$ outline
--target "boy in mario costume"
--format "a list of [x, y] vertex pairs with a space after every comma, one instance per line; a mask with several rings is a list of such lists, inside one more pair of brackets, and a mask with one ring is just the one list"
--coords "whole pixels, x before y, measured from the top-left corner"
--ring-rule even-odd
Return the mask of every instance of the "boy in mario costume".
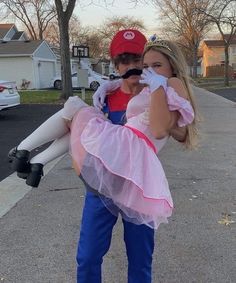
[[[117, 221], [117, 217], [110, 213], [103, 203], [99, 196], [86, 185], [87, 190], [83, 212], [80, 235], [80, 239], [78, 244], [77, 259], [78, 264], [77, 277], [77, 282], [82, 283], [102, 283], [101, 272], [101, 268], [103, 257], [108, 251], [110, 246], [112, 234], [112, 230]], [[139, 82], [142, 68], [142, 54], [146, 40], [145, 36], [138, 30], [120, 30], [114, 37], [110, 46], [110, 55], [117, 72], [123, 77], [122, 82], [120, 87], [106, 97], [105, 106], [103, 110], [114, 124], [125, 124], [125, 111], [130, 98], [139, 93], [143, 87]], [[152, 256], [154, 248], [154, 230], [145, 225], [135, 225], [122, 219], [124, 228], [124, 238], [128, 260], [128, 283], [151, 283], [151, 278]]]

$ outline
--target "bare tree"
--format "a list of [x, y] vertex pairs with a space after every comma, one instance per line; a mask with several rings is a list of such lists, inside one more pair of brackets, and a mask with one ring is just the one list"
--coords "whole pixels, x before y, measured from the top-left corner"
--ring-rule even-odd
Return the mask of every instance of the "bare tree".
[[[185, 53], [190, 65], [192, 65], [192, 76], [195, 77], [197, 76], [197, 72], [198, 50], [200, 42], [203, 38], [205, 34], [208, 30], [208, 26], [209, 22], [206, 21], [206, 16], [197, 11], [200, 6], [204, 10], [209, 4], [210, 0], [151, 0], [152, 4], [159, 14], [160, 15], [159, 19], [162, 27], [157, 34], [158, 36], [161, 32], [173, 40], [173, 39], [177, 41], [181, 44], [185, 51]], [[147, 2], [143, 1], [136, 0], [135, 3], [142, 2]]]
[[69, 22], [73, 12], [75, 5], [76, 0], [68, 0], [66, 4], [60, 0], [55, 0], [56, 9], [57, 11], [58, 21], [60, 36], [60, 43], [61, 65], [62, 87], [62, 92], [61, 96], [63, 99], [67, 99], [68, 97], [73, 95], [72, 87], [71, 72], [70, 55], [69, 32]]
[[208, 21], [215, 24], [217, 27], [221, 35], [221, 37], [224, 43], [225, 62], [224, 63], [224, 82], [225, 86], [229, 86], [229, 48], [231, 41], [236, 33], [236, 1], [234, 0], [214, 0], [211, 4], [207, 9], [200, 9], [200, 11], [203, 15], [207, 16]]
[[[104, 58], [103, 53], [104, 55], [104, 48], [103, 39], [97, 29], [92, 28], [88, 27], [84, 27], [86, 28], [82, 28], [80, 33], [77, 38], [75, 37], [74, 39], [75, 45], [84, 45], [89, 47], [89, 53], [90, 57], [95, 58]], [[107, 50], [107, 45], [106, 48]]]
[[50, 45], [55, 47], [60, 48], [60, 37], [58, 23], [57, 19], [54, 19], [54, 20], [50, 22], [47, 29], [44, 34], [44, 38]]
[[[87, 28], [83, 28], [80, 22], [80, 21], [76, 15], [72, 14], [72, 15], [69, 22], [69, 37], [70, 47], [79, 43], [77, 39], [82, 37], [83, 38], [85, 34], [89, 33], [89, 29]], [[54, 21], [51, 21], [45, 33], [44, 34], [44, 39], [52, 45], [59, 48], [60, 46], [60, 36], [58, 22], [57, 20], [52, 20]]]
[[49, 24], [56, 16], [56, 12], [55, 7], [52, 0], [30, 0], [32, 1], [24, 0], [1, 0], [2, 9], [1, 14], [9, 17], [12, 16], [18, 19], [26, 28], [31, 39], [35, 40], [40, 39], [41, 41], [44, 37], [44, 34], [47, 29]]
[[99, 32], [105, 37], [111, 40], [115, 33], [122, 29], [132, 28], [141, 30], [142, 31], [146, 30], [145, 29], [145, 27], [143, 21], [140, 20], [133, 17], [128, 16], [118, 17], [120, 16], [116, 16], [106, 19], [104, 22], [99, 28]]

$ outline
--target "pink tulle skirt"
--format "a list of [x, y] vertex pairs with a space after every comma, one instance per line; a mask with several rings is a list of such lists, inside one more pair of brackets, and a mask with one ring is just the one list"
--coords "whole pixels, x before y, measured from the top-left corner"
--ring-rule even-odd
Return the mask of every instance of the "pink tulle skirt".
[[[108, 121], [101, 112], [92, 107], [85, 107], [80, 110], [74, 118], [71, 127], [71, 153], [75, 169], [83, 178], [88, 185], [99, 192], [104, 203], [111, 213], [117, 214], [117, 206], [119, 209], [123, 218], [136, 224], [144, 224], [156, 229], [160, 223], [166, 223], [168, 217], [172, 215], [173, 204], [167, 180], [161, 164], [158, 158], [151, 147], [147, 145], [146, 141], [138, 136], [130, 129], [119, 125], [115, 125]], [[112, 206], [108, 200], [112, 199]]]

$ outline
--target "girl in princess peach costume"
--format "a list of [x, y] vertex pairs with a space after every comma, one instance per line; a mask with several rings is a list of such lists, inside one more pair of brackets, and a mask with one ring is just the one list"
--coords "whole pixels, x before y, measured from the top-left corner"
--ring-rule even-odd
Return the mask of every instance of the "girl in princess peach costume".
[[[168, 130], [174, 126], [182, 127], [187, 126], [187, 135], [186, 142], [190, 147], [196, 135], [195, 126], [194, 105], [189, 84], [184, 73], [185, 69], [181, 64], [180, 55], [175, 49], [175, 45], [169, 42], [156, 40], [146, 44], [143, 58], [144, 68], [140, 82], [146, 85], [139, 94], [131, 98], [127, 106], [126, 117], [127, 121], [124, 126], [112, 124], [100, 110], [89, 106], [77, 97], [70, 97], [61, 110], [51, 117], [17, 147], [13, 163], [18, 174], [22, 174], [26, 171], [27, 182], [30, 186], [37, 175], [40, 179], [32, 185], [37, 187], [41, 177], [42, 168], [46, 163], [69, 150], [71, 154], [75, 170], [91, 188], [96, 189], [107, 207], [112, 213], [116, 214], [109, 200], [119, 208], [125, 220], [138, 224], [144, 224], [156, 229], [160, 223], [167, 222], [167, 218], [172, 215], [173, 203], [164, 171], [157, 155], [168, 139]], [[48, 149], [29, 160], [29, 153], [32, 149], [52, 140], [55, 140]], [[28, 169], [24, 170], [27, 163]]]

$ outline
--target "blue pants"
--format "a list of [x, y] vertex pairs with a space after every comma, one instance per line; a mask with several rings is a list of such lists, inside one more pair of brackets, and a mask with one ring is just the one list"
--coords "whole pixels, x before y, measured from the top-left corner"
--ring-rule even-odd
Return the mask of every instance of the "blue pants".
[[[101, 266], [103, 261], [103, 257], [108, 251], [110, 246], [112, 234], [112, 229], [117, 221], [117, 217], [110, 213], [104, 205], [99, 196], [87, 191], [83, 212], [80, 235], [77, 254], [77, 261], [78, 265], [77, 272], [77, 283], [101, 283]], [[154, 248], [154, 230], [144, 225], [136, 225], [123, 220], [124, 230], [124, 238], [128, 260], [128, 283], [151, 283], [152, 261], [152, 256]]]

